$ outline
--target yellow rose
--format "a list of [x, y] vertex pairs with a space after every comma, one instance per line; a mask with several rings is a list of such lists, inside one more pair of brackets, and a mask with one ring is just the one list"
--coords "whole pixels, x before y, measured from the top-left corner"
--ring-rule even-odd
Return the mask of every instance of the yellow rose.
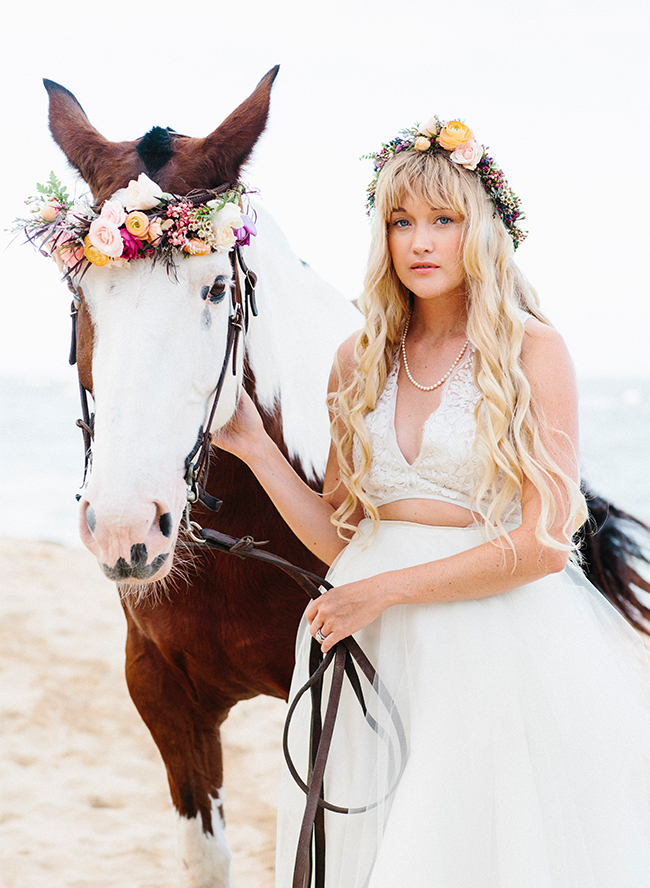
[[93, 264], [97, 266], [105, 266], [110, 261], [109, 257], [104, 254], [97, 248], [93, 245], [88, 236], [85, 237], [84, 244], [85, 244], [84, 253], [85, 258], [89, 260]]
[[472, 131], [464, 124], [456, 120], [448, 123], [441, 131], [438, 137], [438, 144], [445, 149], [451, 151], [455, 149], [460, 145], [475, 138]]
[[149, 228], [149, 221], [146, 215], [139, 211], [132, 211], [126, 216], [125, 225], [126, 229], [134, 236], [140, 238], [144, 238], [146, 235]]
[[191, 255], [203, 255], [208, 254], [212, 251], [210, 245], [198, 239], [192, 239], [185, 243], [183, 247], [184, 251]]
[[431, 146], [431, 141], [424, 136], [420, 136], [415, 139], [414, 146], [415, 150], [423, 152], [428, 150]]

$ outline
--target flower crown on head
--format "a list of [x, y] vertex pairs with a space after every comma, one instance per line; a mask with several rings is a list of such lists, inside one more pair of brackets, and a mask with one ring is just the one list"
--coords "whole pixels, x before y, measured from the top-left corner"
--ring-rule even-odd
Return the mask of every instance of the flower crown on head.
[[518, 227], [518, 222], [525, 217], [520, 208], [520, 200], [509, 186], [501, 169], [487, 153], [486, 148], [477, 142], [472, 131], [463, 123], [457, 120], [446, 122], [435, 116], [422, 127], [417, 125], [401, 131], [397, 137], [382, 146], [378, 153], [365, 155], [364, 159], [373, 159], [375, 174], [367, 190], [367, 207], [369, 215], [374, 209], [376, 189], [379, 175], [386, 163], [394, 156], [404, 151], [413, 151], [430, 154], [445, 153], [452, 161], [468, 170], [476, 172], [489, 198], [493, 201], [496, 212], [502, 220], [512, 239], [516, 250], [528, 233]]
[[24, 231], [28, 239], [44, 253], [57, 259], [69, 277], [88, 267], [89, 263], [96, 266], [124, 265], [133, 259], [148, 258], [154, 262], [163, 261], [169, 269], [175, 267], [177, 257], [229, 251], [237, 246], [247, 245], [256, 233], [255, 221], [241, 208], [247, 189], [240, 183], [213, 190], [191, 192], [184, 197], [163, 193], [159, 186], [143, 173], [125, 188], [119, 190], [98, 209], [83, 198], [74, 202], [52, 172], [47, 183], [36, 185], [40, 194], [25, 201], [31, 208], [31, 217], [16, 220], [13, 230]]

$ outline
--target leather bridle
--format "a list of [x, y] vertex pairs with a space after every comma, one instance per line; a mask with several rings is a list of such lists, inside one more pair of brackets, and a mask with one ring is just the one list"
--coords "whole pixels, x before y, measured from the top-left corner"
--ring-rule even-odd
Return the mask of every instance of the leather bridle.
[[[392, 794], [404, 771], [407, 757], [406, 734], [397, 708], [370, 661], [353, 638], [349, 637], [342, 640], [323, 657], [319, 644], [312, 638], [310, 657], [310, 678], [297, 693], [289, 707], [283, 735], [283, 751], [291, 776], [306, 795], [306, 804], [300, 831], [292, 884], [292, 888], [325, 888], [325, 845], [324, 810], [345, 814], [360, 814], [378, 806]], [[258, 316], [255, 294], [256, 276], [245, 263], [239, 246], [231, 252], [234, 285], [232, 289], [225, 351], [208, 419], [200, 431], [195, 445], [185, 461], [185, 479], [188, 489], [185, 517], [187, 530], [194, 543], [244, 558], [251, 558], [275, 565], [292, 577], [313, 600], [319, 597], [321, 588], [331, 589], [331, 584], [316, 574], [298, 567], [263, 549], [249, 537], [237, 538], [202, 527], [190, 518], [190, 506], [198, 500], [215, 512], [222, 502], [206, 492], [212, 425], [229, 366], [236, 376], [240, 337], [246, 333], [251, 315]], [[344, 681], [346, 676], [359, 703], [365, 721], [387, 748], [389, 768], [396, 776], [385, 796], [364, 807], [341, 807], [326, 801], [322, 795], [323, 779]], [[300, 776], [289, 753], [289, 728], [297, 705], [308, 691], [312, 704], [309, 775], [306, 783]], [[92, 441], [94, 433], [94, 415], [89, 411], [88, 392], [79, 379], [82, 418], [76, 422], [83, 432], [85, 453], [84, 484], [92, 462]], [[390, 716], [394, 738], [371, 715], [366, 704], [357, 668], [361, 671]], [[70, 363], [75, 365], [77, 357], [78, 315], [81, 304], [80, 296], [68, 278], [74, 297], [71, 309], [72, 327]], [[332, 678], [324, 721], [322, 717], [323, 679], [332, 666]], [[199, 203], [206, 198], [204, 192], [195, 194]], [[399, 751], [399, 767], [396, 766], [395, 741]], [[243, 291], [239, 277], [240, 269], [243, 277]]]

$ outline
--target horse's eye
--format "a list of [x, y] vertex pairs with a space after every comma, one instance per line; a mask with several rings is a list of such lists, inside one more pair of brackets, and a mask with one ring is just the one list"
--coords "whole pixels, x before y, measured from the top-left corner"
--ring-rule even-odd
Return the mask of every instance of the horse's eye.
[[220, 274], [215, 280], [212, 286], [204, 298], [209, 298], [210, 302], [214, 304], [221, 302], [226, 294], [228, 287], [228, 278]]

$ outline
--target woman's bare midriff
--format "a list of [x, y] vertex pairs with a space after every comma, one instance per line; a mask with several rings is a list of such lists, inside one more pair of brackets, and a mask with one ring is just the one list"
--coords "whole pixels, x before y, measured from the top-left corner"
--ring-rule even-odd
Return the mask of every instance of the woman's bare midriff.
[[438, 526], [444, 526], [467, 527], [480, 520], [479, 516], [465, 508], [448, 502], [428, 499], [407, 499], [390, 503], [379, 507], [378, 511], [381, 519], [386, 520], [405, 521]]

